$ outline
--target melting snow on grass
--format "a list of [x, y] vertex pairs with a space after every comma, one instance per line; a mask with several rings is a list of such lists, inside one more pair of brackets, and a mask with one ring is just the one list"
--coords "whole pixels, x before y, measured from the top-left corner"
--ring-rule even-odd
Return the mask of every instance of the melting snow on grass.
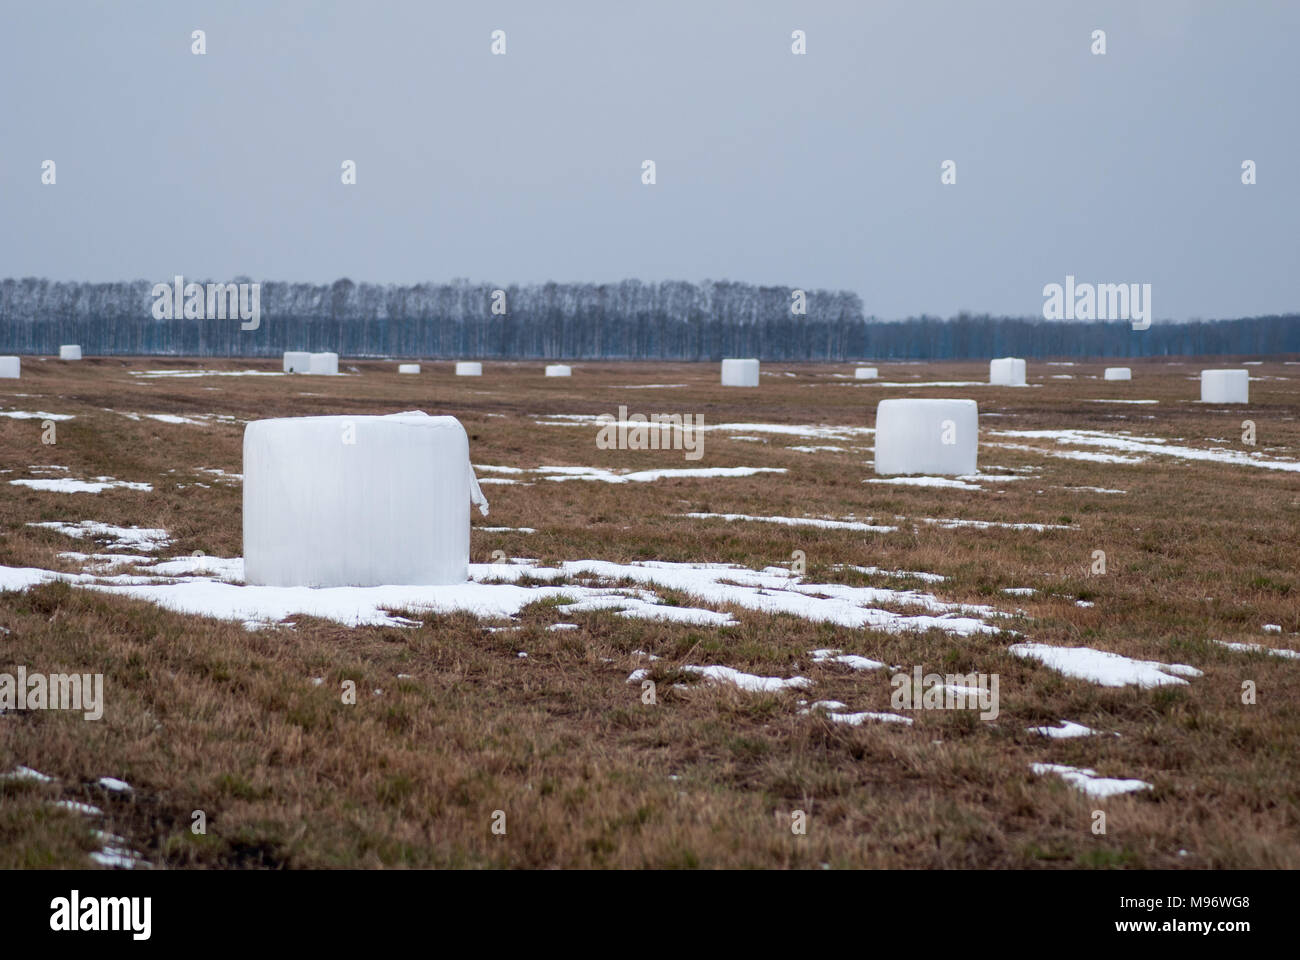
[[1095, 735], [1099, 735], [1098, 732], [1078, 723], [1062, 720], [1060, 727], [1040, 726], [1027, 728], [1028, 732], [1036, 733], [1043, 736], [1056, 739], [1067, 739]]
[[9, 480], [10, 485], [23, 486], [42, 491], [66, 493], [98, 493], [111, 489], [125, 489], [150, 492], [154, 489], [151, 483], [120, 481], [108, 476], [102, 476], [90, 481], [64, 477]]
[[[1300, 472], [1300, 461], [1268, 458], [1259, 452], [1219, 449], [1204, 449], [1172, 444], [1163, 438], [1140, 437], [1095, 430], [1064, 429], [1060, 430], [1025, 430], [991, 431], [992, 435], [1013, 438], [1054, 440], [1058, 443], [1070, 446], [1101, 447], [1137, 454], [1170, 456], [1184, 459], [1291, 472]], [[1112, 460], [1101, 462], [1141, 462], [1134, 459]], [[1075, 451], [1073, 458], [1084, 459], [1080, 451]], [[1104, 455], [1094, 454], [1090, 459], [1097, 459]]]
[[87, 538], [110, 541], [108, 545], [111, 549], [125, 550], [130, 549], [146, 551], [157, 550], [168, 544], [170, 539], [165, 529], [115, 526], [94, 521], [74, 522], [31, 522], [28, 526], [47, 528], [77, 539]]
[[1057, 647], [1040, 643], [1016, 643], [1008, 649], [1014, 655], [1037, 660], [1069, 677], [1086, 680], [1108, 687], [1135, 685], [1146, 688], [1164, 685], [1182, 685], [1189, 682], [1182, 677], [1201, 677], [1203, 672], [1186, 664], [1166, 664], [1155, 661], [1142, 661], [1087, 647]]
[[1035, 763], [1030, 765], [1033, 772], [1038, 775], [1057, 774], [1068, 783], [1090, 796], [1101, 798], [1147, 789], [1152, 789], [1151, 785], [1141, 780], [1104, 778], [1097, 775], [1094, 770], [1079, 768], [1056, 764]]
[[1214, 642], [1229, 649], [1239, 652], [1249, 652], [1262, 653], [1283, 658], [1300, 660], [1300, 651], [1280, 648], [1271, 648], [1257, 643], [1241, 643], [1216, 640]]

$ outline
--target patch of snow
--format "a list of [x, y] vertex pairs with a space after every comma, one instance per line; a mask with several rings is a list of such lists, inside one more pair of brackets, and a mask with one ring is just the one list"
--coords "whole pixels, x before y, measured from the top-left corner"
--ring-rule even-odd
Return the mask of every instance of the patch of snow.
[[1184, 664], [1166, 664], [1155, 661], [1142, 661], [1087, 647], [1057, 647], [1039, 643], [1016, 643], [1008, 649], [1014, 655], [1037, 660], [1069, 677], [1091, 681], [1105, 687], [1135, 685], [1146, 688], [1164, 685], [1184, 685], [1188, 682], [1182, 676], [1201, 677], [1202, 671]]
[[738, 514], [700, 513], [688, 513], [681, 516], [703, 519], [723, 519], [730, 522], [740, 521], [763, 522], [789, 526], [852, 530], [864, 532], [891, 532], [897, 530], [897, 526], [886, 526], [854, 521], [845, 521], [816, 518], [796, 518], [776, 516], [762, 516]]
[[55, 478], [25, 479], [9, 480], [10, 484], [48, 492], [73, 493], [98, 493], [111, 489], [126, 489], [149, 492], [153, 490], [152, 483], [119, 481], [111, 477], [96, 477], [92, 482], [63, 477]]
[[1152, 788], [1150, 784], [1137, 779], [1115, 779], [1099, 777], [1094, 770], [1055, 764], [1034, 763], [1030, 765], [1033, 772], [1039, 775], [1054, 773], [1062, 777], [1066, 782], [1092, 797], [1105, 798], [1116, 795]]

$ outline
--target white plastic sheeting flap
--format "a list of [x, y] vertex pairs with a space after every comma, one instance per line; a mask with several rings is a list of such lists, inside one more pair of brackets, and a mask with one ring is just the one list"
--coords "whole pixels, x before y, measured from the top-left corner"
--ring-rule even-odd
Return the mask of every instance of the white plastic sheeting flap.
[[1249, 394], [1249, 371], [1244, 369], [1209, 369], [1201, 371], [1201, 398], [1202, 402], [1225, 403], [1247, 403]]
[[259, 420], [246, 425], [243, 452], [243, 532], [246, 582], [263, 585], [326, 587], [464, 583], [468, 578], [471, 501], [486, 515], [489, 508], [471, 467], [467, 434], [455, 418], [414, 411], [384, 416], [331, 416]]
[[976, 401], [967, 399], [899, 399], [881, 400], [877, 407], [875, 430], [875, 472], [882, 475], [914, 474], [963, 476], [977, 472], [978, 410]]
[[721, 386], [755, 387], [759, 386], [760, 364], [758, 359], [748, 358], [742, 359], [736, 358], [722, 359], [721, 368]]

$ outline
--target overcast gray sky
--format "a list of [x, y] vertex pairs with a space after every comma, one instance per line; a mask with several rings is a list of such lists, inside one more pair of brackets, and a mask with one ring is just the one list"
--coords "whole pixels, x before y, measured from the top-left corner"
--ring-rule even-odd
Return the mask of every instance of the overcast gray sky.
[[[1043, 285], [1073, 274], [1082, 282], [1151, 282], [1155, 316], [1181, 319], [1293, 311], [1300, 308], [1300, 2], [1079, 2], [883, 2], [382, 2], [48, 2], [5, 5], [0, 57], [0, 276], [90, 280], [194, 278], [417, 283], [462, 277], [492, 282], [730, 279], [777, 285], [855, 289], [878, 317], [960, 311], [1039, 314]], [[507, 55], [490, 54], [492, 30], [506, 30]], [[41, 162], [57, 161], [57, 185], [41, 185]], [[1090, 53], [1092, 30], [1106, 30], [1107, 55]], [[207, 55], [191, 54], [192, 30], [206, 30]], [[940, 184], [941, 162], [957, 162], [957, 184]], [[357, 185], [340, 183], [342, 161], [357, 162]], [[807, 55], [791, 54], [792, 30], [806, 31]], [[1257, 162], [1257, 185], [1240, 183], [1244, 159]], [[657, 162], [657, 184], [640, 183], [644, 159]]]

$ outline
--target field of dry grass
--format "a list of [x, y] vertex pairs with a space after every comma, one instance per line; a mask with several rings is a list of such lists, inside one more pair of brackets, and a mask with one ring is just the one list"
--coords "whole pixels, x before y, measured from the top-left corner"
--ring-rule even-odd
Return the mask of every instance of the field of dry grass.
[[[457, 416], [468, 430], [474, 464], [530, 468], [559, 465], [631, 470], [737, 466], [779, 468], [783, 473], [613, 483], [478, 471], [517, 483], [485, 485], [492, 514], [472, 534], [472, 561], [486, 564], [495, 551], [549, 565], [578, 560], [790, 566], [794, 550], [806, 554], [805, 583], [924, 590], [944, 601], [995, 606], [1001, 633], [890, 632], [725, 604], [733, 627], [630, 619], [608, 610], [562, 614], [554, 597], [526, 605], [513, 622], [407, 609], [420, 626], [361, 626], [299, 615], [259, 631], [60, 581], [0, 594], [0, 671], [103, 673], [107, 707], [99, 722], [65, 711], [9, 711], [0, 717], [0, 774], [24, 764], [52, 779], [0, 779], [0, 868], [89, 866], [107, 831], [155, 867], [890, 867], [1300, 868], [1300, 661], [1221, 645], [1221, 641], [1300, 650], [1300, 472], [1258, 466], [1300, 460], [1300, 367], [1273, 360], [1252, 367], [1252, 403], [1240, 408], [1197, 404], [1200, 361], [1135, 362], [1132, 383], [1100, 381], [1103, 363], [1031, 364], [1029, 388], [855, 384], [851, 365], [765, 365], [760, 390], [722, 389], [715, 364], [576, 364], [572, 379], [543, 379], [540, 364], [487, 363], [482, 379], [455, 378], [446, 362], [400, 377], [393, 362], [341, 362], [342, 377], [147, 377], [149, 370], [278, 370], [275, 362], [91, 359], [75, 364], [24, 357], [22, 379], [0, 382], [0, 566], [80, 573], [84, 563], [59, 554], [113, 551], [31, 523], [88, 521], [167, 529], [166, 555], [241, 556], [241, 486], [206, 470], [240, 474], [243, 422], [264, 417], [419, 410]], [[547, 417], [629, 412], [703, 414], [706, 424], [872, 427], [876, 400], [897, 396], [974, 397], [981, 406], [980, 474], [1005, 477], [956, 488], [869, 483], [872, 437], [865, 430], [781, 433], [736, 427], [709, 431], [699, 462], [672, 451], [598, 450], [595, 425]], [[845, 724], [798, 702], [839, 700], [855, 711], [891, 712], [890, 669], [859, 671], [809, 657], [814, 648], [835, 648], [906, 670], [999, 675], [1000, 715], [986, 722], [969, 710], [915, 710], [912, 722]], [[1091, 648], [1204, 672], [1183, 684], [1105, 687], [1008, 652], [1016, 641]], [[878, 364], [887, 384], [985, 381], [987, 364]], [[1030, 766], [1061, 763], [1152, 787], [1100, 800]], [[763, 676], [810, 678], [810, 689], [752, 693], [682, 669], [716, 664]], [[120, 479], [154, 487], [73, 494], [11, 483], [58, 476]], [[890, 526], [888, 533], [684, 516], [691, 513], [826, 519]], [[1082, 723], [1100, 735], [1049, 740], [1029, 726]], [[44, 417], [12, 418], [12, 412], [62, 414], [55, 444], [42, 443]], [[1071, 443], [1008, 431], [1094, 430]], [[684, 591], [656, 590], [664, 603], [709, 607]], [[628, 675], [642, 668], [657, 687], [654, 705]], [[100, 807], [96, 817], [55, 806], [62, 798]], [[129, 794], [97, 785], [107, 775], [130, 783]], [[1255, 421], [1257, 445], [1241, 443], [1244, 419]], [[942, 574], [941, 583], [896, 575], [898, 570]], [[928, 523], [932, 519], [993, 521], [992, 527]], [[356, 682], [357, 703], [342, 702], [343, 682]], [[1106, 573], [1091, 573], [1095, 550], [1105, 551]], [[806, 813], [806, 833], [791, 831], [793, 811]], [[195, 810], [206, 814], [206, 834], [190, 830]]]

